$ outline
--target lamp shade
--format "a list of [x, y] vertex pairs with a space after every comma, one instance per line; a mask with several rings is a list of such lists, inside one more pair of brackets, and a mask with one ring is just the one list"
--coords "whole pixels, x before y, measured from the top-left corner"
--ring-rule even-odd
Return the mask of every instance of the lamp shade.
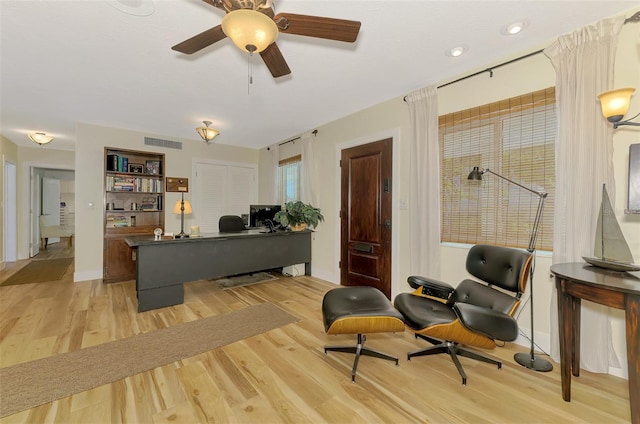
[[[184, 200], [184, 214], [190, 214], [192, 213], [192, 209], [189, 201], [188, 200]], [[176, 214], [181, 214], [181, 207], [182, 201], [178, 200], [175, 204], [173, 209], [173, 213]]]
[[237, 47], [244, 51], [251, 52], [261, 52], [276, 40], [278, 35], [278, 29], [275, 23], [270, 17], [260, 12], [249, 9], [239, 9], [227, 13], [223, 18], [221, 24], [224, 34], [231, 39]]
[[37, 132], [33, 133], [29, 133], [28, 136], [31, 140], [38, 144], [43, 145], [48, 143], [52, 141], [53, 137], [41, 132]]
[[207, 127], [199, 127], [195, 129], [204, 141], [208, 142], [212, 140], [219, 135], [219, 131], [215, 129]]
[[615, 122], [620, 121], [627, 112], [629, 108], [631, 95], [635, 92], [635, 88], [620, 88], [622, 89], [611, 90], [598, 95], [598, 99], [600, 100], [602, 112], [604, 117], [611, 122]]

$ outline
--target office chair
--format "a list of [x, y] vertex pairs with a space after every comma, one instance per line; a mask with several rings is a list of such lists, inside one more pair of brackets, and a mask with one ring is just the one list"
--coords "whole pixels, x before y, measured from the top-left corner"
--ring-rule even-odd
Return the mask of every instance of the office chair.
[[469, 250], [466, 260], [466, 270], [481, 281], [465, 279], [455, 288], [444, 282], [429, 278], [417, 276], [410, 276], [407, 281], [415, 291], [411, 293], [401, 293], [394, 299], [394, 305], [403, 316], [405, 323], [415, 334], [416, 338], [424, 339], [434, 345], [422, 350], [408, 353], [407, 358], [443, 353], [449, 354], [462, 378], [462, 385], [466, 384], [467, 377], [457, 355], [493, 364], [500, 368], [502, 362], [461, 347], [465, 345], [488, 349], [496, 348], [496, 340], [513, 341], [518, 337], [518, 325], [513, 316], [520, 302], [520, 298], [525, 289], [531, 267], [532, 255], [528, 251], [504, 247], [484, 245], [475, 245]]
[[238, 232], [243, 231], [247, 229], [244, 222], [240, 216], [232, 215], [225, 215], [220, 217], [219, 222], [219, 232]]

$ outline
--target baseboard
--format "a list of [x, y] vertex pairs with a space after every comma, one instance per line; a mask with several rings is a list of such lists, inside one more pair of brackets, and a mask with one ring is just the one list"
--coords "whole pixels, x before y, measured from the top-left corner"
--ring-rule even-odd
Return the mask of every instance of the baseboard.
[[74, 272], [74, 282], [78, 282], [98, 279], [102, 279], [103, 278], [103, 274], [102, 272], [98, 270], [99, 271], [92, 271]]

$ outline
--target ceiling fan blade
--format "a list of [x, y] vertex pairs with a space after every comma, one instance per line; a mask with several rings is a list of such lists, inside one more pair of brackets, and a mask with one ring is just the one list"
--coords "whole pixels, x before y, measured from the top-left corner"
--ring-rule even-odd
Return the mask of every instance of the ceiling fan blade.
[[261, 56], [271, 73], [274, 78], [277, 78], [292, 73], [282, 54], [275, 42], [268, 47], [264, 51], [260, 52]]
[[340, 41], [349, 42], [355, 42], [361, 25], [361, 22], [346, 20], [313, 16], [284, 13], [278, 13], [274, 19], [282, 33], [286, 33]]
[[187, 54], [192, 54], [227, 37], [226, 36], [223, 31], [221, 25], [218, 25], [184, 41], [172, 47], [173, 50]]

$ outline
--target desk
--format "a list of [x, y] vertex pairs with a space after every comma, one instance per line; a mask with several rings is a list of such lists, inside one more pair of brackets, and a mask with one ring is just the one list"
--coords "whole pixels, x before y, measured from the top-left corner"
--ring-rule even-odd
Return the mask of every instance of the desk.
[[311, 274], [311, 231], [266, 233], [262, 230], [248, 230], [236, 233], [214, 233], [195, 238], [175, 239], [154, 241], [153, 236], [133, 236], [124, 238], [128, 245], [136, 250], [136, 287], [139, 312], [183, 303], [184, 299], [183, 283], [204, 279], [209, 279], [304, 263], [306, 276]]
[[640, 424], [640, 329], [639, 325], [640, 303], [640, 278], [628, 273], [611, 271], [581, 263], [564, 263], [551, 266], [551, 272], [555, 277], [558, 301], [562, 396], [565, 401], [571, 401], [571, 374], [579, 377], [580, 365], [580, 325], [581, 299], [587, 300], [614, 308], [625, 310], [627, 357], [629, 378], [628, 382], [631, 411], [631, 423]]

